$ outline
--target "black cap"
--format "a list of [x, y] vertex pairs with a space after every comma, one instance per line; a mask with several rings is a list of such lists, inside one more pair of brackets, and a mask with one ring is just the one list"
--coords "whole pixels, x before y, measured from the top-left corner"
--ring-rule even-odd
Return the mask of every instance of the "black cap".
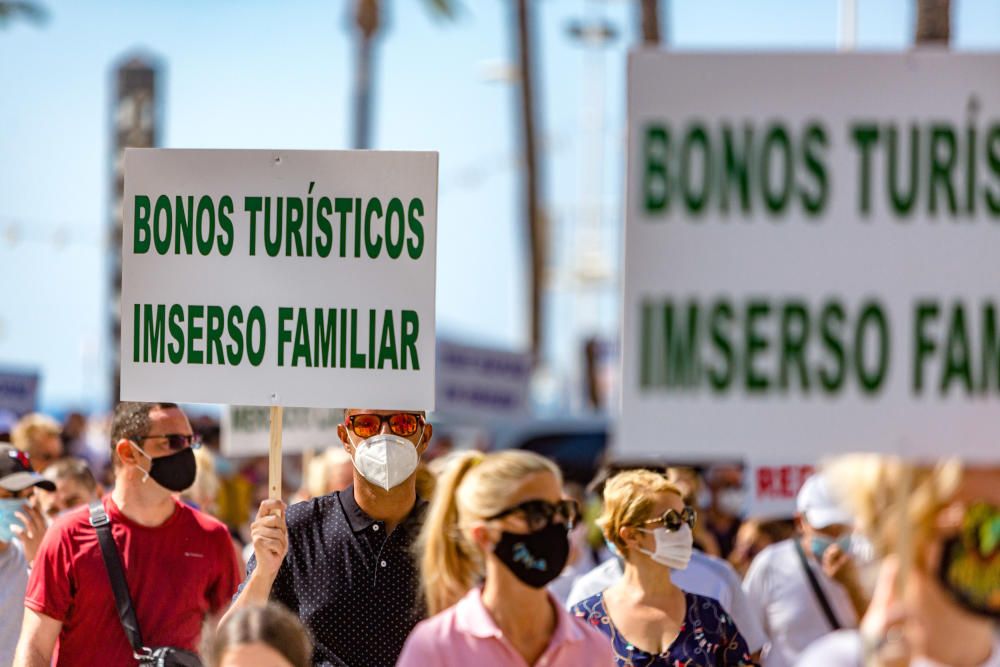
[[48, 491], [55, 491], [55, 484], [32, 470], [28, 456], [7, 443], [0, 443], [0, 487], [10, 492], [18, 492], [33, 486], [36, 486]]

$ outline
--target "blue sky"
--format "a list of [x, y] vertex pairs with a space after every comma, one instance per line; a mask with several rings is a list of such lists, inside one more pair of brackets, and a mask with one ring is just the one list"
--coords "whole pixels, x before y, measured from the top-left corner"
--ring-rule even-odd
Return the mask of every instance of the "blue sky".
[[[107, 275], [104, 241], [108, 224], [110, 70], [119, 57], [137, 51], [157, 55], [163, 66], [163, 147], [330, 149], [349, 147], [353, 63], [347, 1], [289, 0], [104, 0], [42, 0], [51, 17], [43, 27], [18, 22], [0, 31], [0, 367], [41, 369], [43, 406], [52, 409], [99, 405], [107, 399], [105, 354]], [[374, 136], [375, 148], [440, 150], [438, 326], [443, 335], [515, 349], [527, 341], [523, 235], [517, 205], [515, 99], [510, 84], [489, 78], [490, 65], [510, 60], [509, 0], [464, 0], [455, 21], [432, 20], [421, 0], [389, 0], [385, 28], [377, 49]], [[608, 256], [617, 257], [615, 226], [620, 220], [625, 52], [635, 40], [634, 1], [544, 0], [537, 3], [540, 109], [547, 149], [545, 189], [557, 260], [563, 259], [583, 199], [581, 162], [588, 154], [582, 114], [589, 104], [585, 50], [566, 36], [572, 19], [602, 15], [619, 29], [619, 39], [605, 50], [604, 178], [600, 198], [605, 217]], [[664, 0], [668, 39], [680, 49], [835, 49], [837, 36], [837, 0]], [[870, 50], [899, 50], [909, 46], [912, 32], [912, 0], [858, 0], [858, 46]], [[1000, 4], [992, 0], [956, 0], [953, 30], [956, 49], [994, 50], [1000, 47]], [[553, 332], [549, 355], [560, 369], [572, 366], [574, 303], [557, 284], [547, 318]], [[600, 333], [613, 335], [615, 305], [610, 287], [601, 302]]]

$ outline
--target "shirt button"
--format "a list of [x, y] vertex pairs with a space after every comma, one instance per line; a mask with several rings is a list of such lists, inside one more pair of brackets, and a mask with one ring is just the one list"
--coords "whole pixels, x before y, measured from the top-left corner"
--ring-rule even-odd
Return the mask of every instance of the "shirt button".
[[382, 559], [381, 563], [380, 563], [383, 568], [387, 567], [387, 561], [383, 560]]
[[374, 524], [373, 527], [373, 531], [377, 531], [376, 532], [380, 529], [379, 528], [378, 524]]

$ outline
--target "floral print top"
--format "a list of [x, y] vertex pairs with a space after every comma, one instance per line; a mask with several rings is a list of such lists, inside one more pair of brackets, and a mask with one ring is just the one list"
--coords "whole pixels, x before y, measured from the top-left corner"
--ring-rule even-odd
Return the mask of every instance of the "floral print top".
[[617, 667], [739, 667], [754, 666], [747, 644], [732, 619], [715, 599], [685, 592], [686, 613], [678, 635], [665, 652], [658, 654], [648, 653], [632, 645], [614, 625], [604, 606], [602, 593], [583, 600], [572, 608], [574, 614], [611, 638], [612, 645]]

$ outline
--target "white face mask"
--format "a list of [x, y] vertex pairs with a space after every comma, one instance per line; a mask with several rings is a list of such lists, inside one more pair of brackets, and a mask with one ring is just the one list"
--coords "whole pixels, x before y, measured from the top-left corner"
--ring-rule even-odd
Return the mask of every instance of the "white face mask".
[[652, 533], [655, 541], [655, 551], [651, 551], [640, 548], [636, 550], [647, 555], [655, 561], [672, 569], [679, 570], [686, 569], [691, 558], [693, 549], [693, 535], [690, 528], [687, 524], [683, 524], [677, 531], [669, 531], [663, 526], [650, 530], [641, 528], [642, 532]]
[[719, 509], [731, 516], [738, 517], [742, 515], [744, 511], [744, 507], [745, 495], [742, 489], [733, 488], [729, 488], [719, 491], [717, 502]]
[[410, 477], [416, 469], [419, 459], [417, 452], [418, 441], [416, 447], [410, 440], [391, 434], [379, 434], [366, 439], [357, 446], [353, 459], [354, 466], [367, 481], [386, 490], [397, 486]]

